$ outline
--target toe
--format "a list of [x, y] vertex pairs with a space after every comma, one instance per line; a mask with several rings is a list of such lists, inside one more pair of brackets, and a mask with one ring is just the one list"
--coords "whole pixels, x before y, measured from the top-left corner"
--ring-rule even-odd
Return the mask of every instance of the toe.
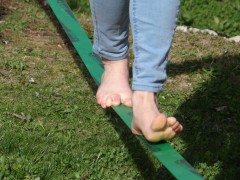
[[107, 107], [105, 103], [106, 102], [101, 102], [101, 104], [100, 104], [103, 109], [106, 109]]
[[174, 126], [174, 125], [177, 121], [175, 117], [168, 117], [167, 120], [169, 126]]
[[180, 123], [177, 121], [171, 126], [170, 127], [175, 131], [180, 127]]
[[183, 129], [183, 127], [184, 126], [180, 125], [175, 129], [173, 130], [177, 133], [180, 133]]
[[110, 107], [112, 104], [112, 97], [107, 97], [105, 101], [106, 107]]
[[104, 98], [102, 98], [100, 102], [101, 107], [105, 109], [108, 107], [107, 104], [107, 102], [108, 98], [106, 97]]
[[146, 139], [150, 142], [158, 142], [162, 140], [169, 140], [175, 137], [176, 136], [176, 132], [173, 131], [172, 128], [168, 127], [169, 128], [164, 129], [166, 130], [154, 132], [153, 133], [144, 135]]
[[154, 119], [151, 125], [152, 130], [154, 131], [158, 131], [163, 129], [166, 128], [167, 124], [167, 119], [165, 115], [163, 114], [159, 114], [157, 118]]
[[184, 126], [180, 125], [180, 132], [183, 131], [183, 127]]
[[170, 140], [174, 138], [177, 134], [176, 132], [172, 131], [170, 132], [172, 133], [169, 133], [167, 138], [164, 140]]
[[183, 126], [176, 120], [177, 119], [173, 117], [169, 117], [167, 120], [168, 124], [173, 130], [175, 133], [179, 133], [183, 130]]
[[106, 104], [105, 99], [106, 101], [106, 95], [100, 91], [100, 86], [96, 94], [96, 100], [99, 105], [103, 108], [105, 109], [106, 108]]
[[102, 96], [98, 94], [96, 96], [96, 100], [99, 105], [101, 105], [102, 100]]
[[120, 97], [117, 95], [112, 95], [111, 97], [112, 101], [112, 105], [115, 106], [119, 106], [121, 102]]
[[176, 136], [176, 132], [170, 127], [168, 127], [164, 132], [164, 140], [169, 140], [175, 137]]

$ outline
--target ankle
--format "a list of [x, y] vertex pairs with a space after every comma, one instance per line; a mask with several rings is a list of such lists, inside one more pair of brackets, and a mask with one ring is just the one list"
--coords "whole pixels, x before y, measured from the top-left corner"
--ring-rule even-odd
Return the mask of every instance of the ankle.
[[129, 73], [129, 66], [128, 59], [123, 59], [121, 60], [114, 61], [112, 60], [103, 60], [102, 62], [104, 66], [104, 70], [111, 73], [117, 74], [121, 73], [120, 74], [128, 75]]
[[126, 58], [119, 60], [113, 60], [105, 59], [105, 57], [102, 61], [102, 63], [105, 65], [103, 66], [107, 65], [106, 66], [108, 65], [121, 64], [129, 65], [128, 64], [128, 58]]
[[133, 94], [134, 97], [144, 99], [149, 99], [150, 100], [155, 98], [155, 93], [154, 92], [142, 91], [134, 91]]

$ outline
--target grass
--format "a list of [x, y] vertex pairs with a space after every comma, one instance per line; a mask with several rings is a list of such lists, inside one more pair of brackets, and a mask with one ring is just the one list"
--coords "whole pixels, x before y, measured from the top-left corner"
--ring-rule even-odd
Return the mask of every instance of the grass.
[[[230, 0], [226, 1], [220, 0], [182, 0], [181, 3], [179, 15], [179, 19], [178, 24], [202, 29], [210, 29], [214, 31], [223, 36], [231, 36], [229, 37], [240, 35], [240, 18], [239, 14], [240, 6], [240, 0]], [[90, 14], [89, 1], [67, 0], [69, 4], [75, 11], [87, 14]]]
[[230, 0], [226, 1], [220, 0], [182, 0], [181, 5], [179, 19], [179, 24], [202, 29], [211, 29], [222, 35], [227, 36], [235, 36], [240, 35], [240, 22], [239, 24], [240, 19], [239, 15], [240, 5], [240, 1], [238, 0]]
[[[96, 104], [94, 96], [97, 88], [87, 71], [49, 10], [45, 10], [34, 1], [29, 1], [20, 2], [15, 0], [1, 4], [5, 12], [1, 14], [0, 19], [5, 21], [0, 27], [0, 40], [4, 43], [0, 43], [0, 151], [0, 179], [142, 179], [172, 179], [172, 177], [135, 138], [116, 115], [110, 110], [104, 111]], [[240, 173], [239, 164], [239, 137], [239, 120], [240, 114], [239, 110], [240, 60], [240, 49], [239, 44], [228, 42], [221, 38], [208, 35], [177, 32], [174, 40], [173, 47], [170, 53], [168, 71], [169, 77], [164, 90], [158, 97], [161, 110], [168, 115], [175, 115], [184, 125], [184, 132], [177, 138], [170, 142], [206, 179], [235, 179]], [[92, 38], [92, 26], [90, 16], [77, 13], [77, 17]]]

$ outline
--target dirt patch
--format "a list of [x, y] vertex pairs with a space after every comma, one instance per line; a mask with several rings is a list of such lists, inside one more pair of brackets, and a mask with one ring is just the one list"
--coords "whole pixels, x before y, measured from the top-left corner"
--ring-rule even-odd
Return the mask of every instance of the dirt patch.
[[188, 91], [192, 91], [193, 89], [193, 87], [191, 81], [187, 75], [181, 74], [182, 75], [178, 75], [173, 78], [174, 77], [169, 77], [167, 81], [166, 85], [169, 89], [170, 90], [179, 92]]

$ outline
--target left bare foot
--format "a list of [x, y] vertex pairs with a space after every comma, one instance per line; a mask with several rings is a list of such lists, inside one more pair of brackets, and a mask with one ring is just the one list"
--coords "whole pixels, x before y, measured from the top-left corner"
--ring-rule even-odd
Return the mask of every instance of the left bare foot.
[[131, 107], [132, 105], [132, 90], [130, 89], [129, 82], [128, 59], [122, 59], [124, 60], [113, 61], [107, 60], [103, 60], [104, 68], [104, 72], [102, 76], [102, 79], [100, 87], [98, 89], [96, 96], [97, 101], [102, 107], [103, 108], [107, 108], [111, 106], [117, 106], [121, 104], [121, 103], [127, 106]]

